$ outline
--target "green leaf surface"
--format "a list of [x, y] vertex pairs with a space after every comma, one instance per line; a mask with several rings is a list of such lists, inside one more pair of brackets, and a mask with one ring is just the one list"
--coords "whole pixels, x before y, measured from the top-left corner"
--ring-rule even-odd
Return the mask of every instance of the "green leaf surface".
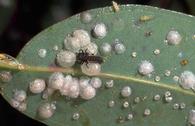
[[[185, 70], [195, 71], [194, 48], [195, 40], [193, 39], [195, 22], [195, 18], [184, 14], [146, 6], [126, 5], [120, 7], [120, 12], [114, 12], [111, 7], [96, 9], [88, 11], [93, 17], [92, 22], [85, 24], [80, 21], [79, 15], [76, 15], [54, 25], [45, 30], [33, 38], [21, 51], [17, 58], [19, 62], [33, 67], [28, 67], [22, 70], [18, 70], [14, 67], [8, 68], [13, 70], [13, 79], [8, 83], [0, 83], [2, 90], [2, 94], [9, 103], [12, 97], [14, 89], [22, 89], [28, 91], [28, 87], [29, 83], [36, 78], [42, 78], [47, 79], [53, 70], [64, 72], [65, 75], [71, 73], [78, 77], [83, 76], [79, 70], [75, 68], [67, 70], [62, 68], [56, 69], [46, 69], [54, 64], [56, 55], [60, 51], [54, 51], [53, 48], [56, 44], [60, 50], [63, 49], [63, 42], [65, 37], [73, 31], [77, 29], [85, 29], [90, 33], [94, 25], [99, 22], [105, 23], [108, 28], [108, 33], [106, 37], [102, 39], [96, 39], [91, 36], [92, 41], [100, 45], [104, 42], [112, 44], [115, 39], [119, 39], [126, 47], [125, 53], [120, 55], [114, 54], [108, 56], [102, 66], [102, 73], [96, 76], [102, 77], [103, 83], [103, 87], [97, 91], [96, 97], [91, 100], [87, 101], [81, 99], [67, 100], [61, 96], [53, 96], [48, 101], [57, 101], [56, 105], [57, 109], [53, 117], [46, 120], [39, 120], [36, 115], [38, 106], [45, 102], [40, 95], [35, 95], [29, 94], [27, 100], [28, 106], [24, 114], [32, 118], [48, 125], [55, 126], [115, 126], [119, 125], [126, 126], [183, 126], [188, 124], [188, 115], [190, 110], [194, 108], [194, 103], [195, 93], [190, 90], [185, 90], [180, 87], [178, 83], [173, 80], [173, 76], [179, 76]], [[137, 71], [139, 63], [143, 60], [149, 60], [154, 65], [155, 71], [150, 77], [140, 76]], [[167, 45], [164, 41], [168, 32], [173, 29], [177, 30], [182, 35], [182, 41], [179, 45], [173, 46]], [[132, 95], [127, 98], [121, 98], [120, 91], [125, 86], [130, 86], [132, 89]], [[166, 103], [163, 96], [166, 91], [171, 91], [173, 98], [172, 102]], [[174, 103], [185, 103], [186, 107], [183, 109], [173, 110]], [[114, 79], [114, 87], [109, 89], [105, 88], [105, 82], [111, 79]], [[45, 58], [38, 57], [38, 50], [43, 48], [47, 50], [47, 54]], [[128, 113], [133, 113], [134, 116], [132, 120], [119, 121], [118, 117], [126, 118]], [[72, 120], [72, 116], [74, 112], [79, 112], [80, 116], [79, 120]], [[151, 109], [151, 113], [148, 117], [143, 115], [146, 108]], [[110, 100], [115, 100], [115, 106], [111, 108], [107, 107]], [[122, 106], [124, 101], [129, 101], [130, 107], [124, 109]], [[154, 101], [153, 98], [156, 94], [160, 94], [162, 98], [158, 101]], [[152, 17], [148, 20], [140, 21], [140, 16], [147, 16]], [[181, 66], [180, 61], [186, 59], [190, 62], [184, 66]], [[165, 70], [170, 70], [172, 74], [168, 77], [164, 75]], [[139, 96], [142, 100], [138, 103], [134, 103], [134, 99]], [[137, 52], [137, 58], [131, 58], [131, 52]], [[153, 52], [156, 49], [160, 49], [160, 54], [155, 56]], [[160, 82], [155, 82], [155, 76], [161, 76]], [[151, 32], [151, 36], [146, 36], [147, 32]], [[4, 65], [0, 65], [4, 69], [9, 69]], [[182, 57], [177, 55], [183, 53]]]

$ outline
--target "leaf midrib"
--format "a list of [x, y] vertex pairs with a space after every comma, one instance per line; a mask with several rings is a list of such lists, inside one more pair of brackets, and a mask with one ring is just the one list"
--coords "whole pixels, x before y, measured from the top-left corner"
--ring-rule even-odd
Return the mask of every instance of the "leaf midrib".
[[[96, 76], [104, 78], [114, 79], [130, 81], [131, 82], [137, 82], [133, 84], [140, 84], [144, 85], [157, 87], [162, 88], [169, 90], [171, 90], [182, 93], [188, 95], [195, 96], [195, 93], [191, 90], [186, 90], [175, 84], [167, 84], [165, 83], [152, 81], [134, 77], [132, 76], [127, 76], [114, 74], [106, 73], [101, 73], [97, 75]], [[32, 72], [45, 72], [49, 73], [56, 72], [61, 72], [67, 74], [79, 75], [83, 75], [83, 74], [80, 70], [72, 68], [68, 68], [54, 67], [41, 67], [33, 66], [23, 65], [24, 67], [24, 69], [18, 69], [18, 67], [16, 66], [12, 66], [7, 64], [1, 63], [0, 64], [0, 69], [6, 69], [19, 71]]]

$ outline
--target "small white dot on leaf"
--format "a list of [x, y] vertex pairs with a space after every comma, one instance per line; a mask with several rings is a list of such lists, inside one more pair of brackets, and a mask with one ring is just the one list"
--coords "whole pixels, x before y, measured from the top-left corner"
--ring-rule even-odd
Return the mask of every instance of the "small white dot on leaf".
[[142, 75], [147, 75], [151, 74], [154, 70], [154, 65], [153, 67], [152, 63], [148, 62], [150, 61], [144, 60], [140, 62], [142, 63], [139, 64], [138, 72]]
[[76, 112], [77, 113], [73, 113], [72, 119], [74, 120], [78, 120], [80, 118], [80, 114]]
[[113, 107], [115, 106], [115, 101], [112, 100], [108, 102], [108, 107], [112, 108]]
[[194, 88], [195, 86], [195, 75], [190, 71], [183, 71], [185, 72], [181, 73], [179, 80], [179, 82], [182, 87], [182, 88], [187, 89]]
[[106, 88], [112, 88], [114, 85], [114, 81], [113, 80], [110, 80], [106, 81], [106, 85], [105, 83]]
[[124, 87], [123, 87], [121, 91], [121, 95], [124, 97], [129, 97], [132, 93], [131, 87], [130, 86], [126, 86]]
[[92, 16], [89, 12], [85, 11], [86, 12], [82, 12], [80, 15], [80, 19], [83, 23], [87, 23], [86, 24], [91, 22], [92, 18]]
[[155, 55], [159, 55], [160, 53], [160, 49], [155, 49], [154, 52]]
[[95, 25], [93, 29], [93, 35], [97, 38], [101, 39], [105, 37], [107, 34], [107, 28], [105, 24], [103, 23], [99, 23]]
[[47, 50], [45, 49], [39, 49], [38, 54], [41, 58], [44, 58], [46, 55], [47, 54]]
[[132, 52], [131, 55], [134, 59], [135, 58], [137, 57], [137, 52]]
[[58, 65], [62, 67], [66, 67], [64, 68], [70, 67], [74, 65], [76, 61], [76, 54], [72, 52], [68, 51], [60, 51], [57, 55], [56, 60]]
[[55, 111], [55, 109], [56, 109], [54, 104], [48, 103], [44, 103], [42, 104], [38, 107], [37, 111], [39, 118], [43, 119], [47, 119], [52, 117]]
[[45, 90], [46, 86], [45, 80], [41, 79], [35, 79], [34, 81], [30, 82], [29, 86], [29, 90], [33, 93], [37, 94], [40, 93]]
[[176, 45], [180, 44], [180, 43], [182, 39], [182, 38], [179, 32], [175, 30], [170, 30], [172, 31], [169, 31], [166, 37], [166, 39], [169, 45]]
[[81, 69], [83, 73], [90, 76], [94, 75], [98, 75], [101, 71], [101, 65], [97, 63], [89, 63], [87, 64], [85, 63], [81, 65]]

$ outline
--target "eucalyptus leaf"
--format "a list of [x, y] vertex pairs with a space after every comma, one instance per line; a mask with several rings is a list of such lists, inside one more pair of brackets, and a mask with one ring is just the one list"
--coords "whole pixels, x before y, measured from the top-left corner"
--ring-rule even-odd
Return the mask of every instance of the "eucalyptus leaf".
[[[109, 43], [112, 45], [116, 39], [125, 45], [126, 51], [122, 54], [117, 54], [113, 52], [104, 58], [104, 63], [102, 63], [102, 72], [96, 76], [101, 78], [103, 82], [103, 86], [98, 90], [95, 98], [88, 100], [84, 100], [80, 98], [74, 99], [67, 99], [57, 94], [48, 99], [49, 102], [56, 101], [56, 109], [55, 113], [51, 118], [44, 120], [37, 118], [37, 107], [46, 101], [41, 98], [41, 94], [35, 95], [28, 93], [27, 102], [27, 110], [23, 112], [26, 116], [48, 125], [55, 126], [105, 126], [109, 125], [114, 126], [119, 125], [128, 126], [126, 125], [141, 126], [183, 126], [189, 124], [188, 117], [190, 110], [194, 109], [194, 102], [195, 93], [190, 89], [183, 89], [176, 80], [182, 72], [187, 70], [191, 71], [195, 71], [194, 48], [194, 34], [195, 18], [192, 16], [153, 7], [132, 5], [119, 6], [119, 11], [113, 11], [113, 7], [107, 7], [87, 11], [92, 15], [92, 21], [88, 23], [83, 23], [80, 18], [79, 14], [58, 23], [48, 28], [33, 38], [21, 51], [17, 58], [17, 60], [24, 68], [13, 65], [2, 63], [0, 65], [1, 69], [11, 71], [13, 75], [12, 80], [6, 83], [0, 83], [3, 96], [9, 103], [13, 96], [13, 89], [20, 89], [29, 92], [28, 87], [30, 82], [37, 78], [48, 79], [49, 75], [56, 71], [65, 73], [64, 75], [70, 74], [75, 77], [87, 76], [81, 72], [78, 66], [74, 66], [71, 68], [52, 67], [56, 64], [55, 59], [60, 50], [64, 49], [63, 41], [67, 35], [78, 29], [83, 29], [91, 33], [92, 29], [96, 23], [104, 23], [107, 27], [107, 34], [104, 38], [100, 39], [95, 38], [91, 35], [91, 41], [96, 43], [99, 47], [103, 43]], [[154, 67], [154, 71], [151, 75], [147, 76], [140, 75], [138, 71], [138, 67], [143, 60], [150, 61]], [[181, 35], [182, 39], [178, 45], [170, 45], [166, 43], [166, 36], [170, 30], [176, 30]], [[131, 86], [132, 94], [126, 98], [121, 97], [121, 91], [124, 86]], [[165, 95], [167, 91], [170, 91], [172, 98], [170, 102], [166, 102]], [[47, 52], [45, 57], [40, 57], [38, 53], [40, 49], [46, 49]], [[113, 80], [114, 84], [112, 88], [106, 88], [105, 85], [108, 80]], [[71, 118], [76, 111], [80, 114], [80, 118], [76, 121]], [[131, 120], [126, 119], [129, 113], [134, 114]], [[127, 101], [130, 107], [124, 108], [122, 104]], [[153, 97], [160, 94], [160, 100], [155, 101]], [[109, 108], [108, 103], [113, 100], [115, 105]], [[180, 108], [174, 110], [174, 104], [178, 104]], [[170, 75], [166, 76], [166, 70], [170, 70]], [[161, 51], [158, 54], [154, 53], [156, 49]], [[58, 46], [59, 50], [54, 50], [54, 46]], [[185, 104], [185, 108], [180, 106]], [[132, 56], [133, 52], [137, 54]]]

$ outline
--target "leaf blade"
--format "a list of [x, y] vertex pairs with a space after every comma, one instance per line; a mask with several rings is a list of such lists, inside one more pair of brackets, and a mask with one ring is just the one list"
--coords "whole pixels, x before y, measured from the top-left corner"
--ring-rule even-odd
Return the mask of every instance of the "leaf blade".
[[[42, 78], [47, 79], [51, 71], [50, 66], [55, 63], [55, 57], [58, 52], [54, 52], [52, 49], [57, 44], [61, 50], [64, 37], [76, 28], [83, 28], [90, 31], [92, 26], [97, 22], [105, 22], [109, 29], [107, 38], [100, 40], [91, 38], [99, 45], [104, 41], [112, 42], [116, 38], [123, 41], [128, 49], [123, 55], [118, 55], [112, 54], [102, 66], [103, 73], [98, 76], [115, 80], [115, 86], [111, 89], [101, 88], [96, 97], [89, 101], [76, 100], [70, 101], [66, 101], [62, 98], [55, 98], [51, 99], [58, 101], [56, 114], [51, 119], [45, 120], [39, 120], [48, 125], [57, 125], [61, 126], [66, 125], [118, 125], [117, 119], [120, 115], [124, 117], [131, 111], [135, 114], [133, 121], [127, 121], [122, 125], [168, 125], [185, 125], [187, 122], [185, 118], [187, 115], [189, 110], [193, 108], [193, 99], [195, 94], [190, 90], [184, 90], [174, 83], [172, 77], [164, 77], [164, 69], [171, 69], [175, 75], [177, 75], [187, 69], [194, 71], [193, 65], [194, 61], [189, 57], [195, 53], [187, 48], [193, 46], [193, 40], [191, 37], [194, 30], [190, 28], [194, 25], [194, 17], [150, 7], [135, 6], [122, 6], [120, 11], [117, 13], [112, 12], [109, 8], [99, 9], [90, 11], [91, 14], [95, 16], [92, 23], [87, 25], [79, 22], [78, 16], [72, 17], [49, 28], [42, 32], [28, 43], [18, 56], [18, 60], [22, 63], [29, 65], [29, 70], [23, 71], [14, 74], [13, 80], [7, 85], [4, 85], [5, 98], [8, 100], [12, 97], [12, 90], [17, 87], [28, 90], [28, 83], [35, 78]], [[145, 60], [146, 59], [151, 60], [155, 67], [155, 75], [161, 74], [161, 82], [154, 82], [153, 78], [143, 77], [137, 74], [137, 66], [141, 60]], [[167, 104], [162, 101], [158, 102], [153, 102], [153, 97], [155, 94], [159, 94], [163, 95], [166, 90], [171, 90], [174, 97], [174, 102], [179, 103], [184, 101], [187, 106], [186, 110], [179, 111], [181, 110], [175, 111], [172, 107], [173, 103]], [[172, 27], [177, 28], [184, 38], [182, 44], [175, 47], [167, 46], [163, 42], [167, 33]], [[28, 101], [29, 106], [25, 114], [36, 120], [36, 110], [38, 106], [42, 101], [40, 96], [30, 95]], [[132, 87], [133, 93], [131, 97], [123, 100], [120, 96], [120, 91], [124, 85], [129, 85]], [[185, 52], [186, 58], [190, 58], [190, 64], [184, 67], [180, 67], [180, 58], [176, 58], [176, 55], [181, 51]], [[139, 17], [145, 15], [155, 17], [149, 21], [137, 24]], [[47, 48], [47, 56], [43, 59], [38, 56], [37, 51], [41, 48]], [[77, 110], [81, 115], [80, 121], [71, 121], [72, 115]], [[118, 104], [113, 108], [107, 108], [107, 101], [114, 99]], [[131, 108], [127, 110], [125, 109], [121, 109], [122, 103], [126, 100], [131, 103]], [[152, 112], [151, 116], [147, 117], [143, 116], [143, 112], [145, 108], [150, 108]], [[157, 48], [161, 49], [161, 53], [158, 57], [153, 54], [153, 50]], [[135, 59], [130, 58], [131, 51], [136, 51], [139, 56]], [[144, 32], [152, 30], [152, 36], [147, 38], [144, 36]], [[136, 97], [140, 97], [142, 101], [137, 105], [133, 102]], [[57, 71], [66, 72], [66, 70], [58, 68], [53, 70]], [[182, 24], [187, 21], [187, 23], [184, 28]], [[15, 82], [20, 83], [22, 84], [16, 86]], [[44, 74], [40, 72], [43, 67]], [[79, 74], [80, 72], [76, 70], [75, 74]], [[103, 79], [104, 84], [107, 79]], [[36, 69], [32, 66], [38, 66]], [[31, 74], [33, 69], [36, 70]], [[147, 100], [143, 100], [145, 96]], [[167, 122], [163, 122], [166, 118]], [[106, 118], [102, 115], [107, 115]], [[172, 69], [177, 68], [175, 71]], [[73, 105], [79, 106], [78, 108]]]

